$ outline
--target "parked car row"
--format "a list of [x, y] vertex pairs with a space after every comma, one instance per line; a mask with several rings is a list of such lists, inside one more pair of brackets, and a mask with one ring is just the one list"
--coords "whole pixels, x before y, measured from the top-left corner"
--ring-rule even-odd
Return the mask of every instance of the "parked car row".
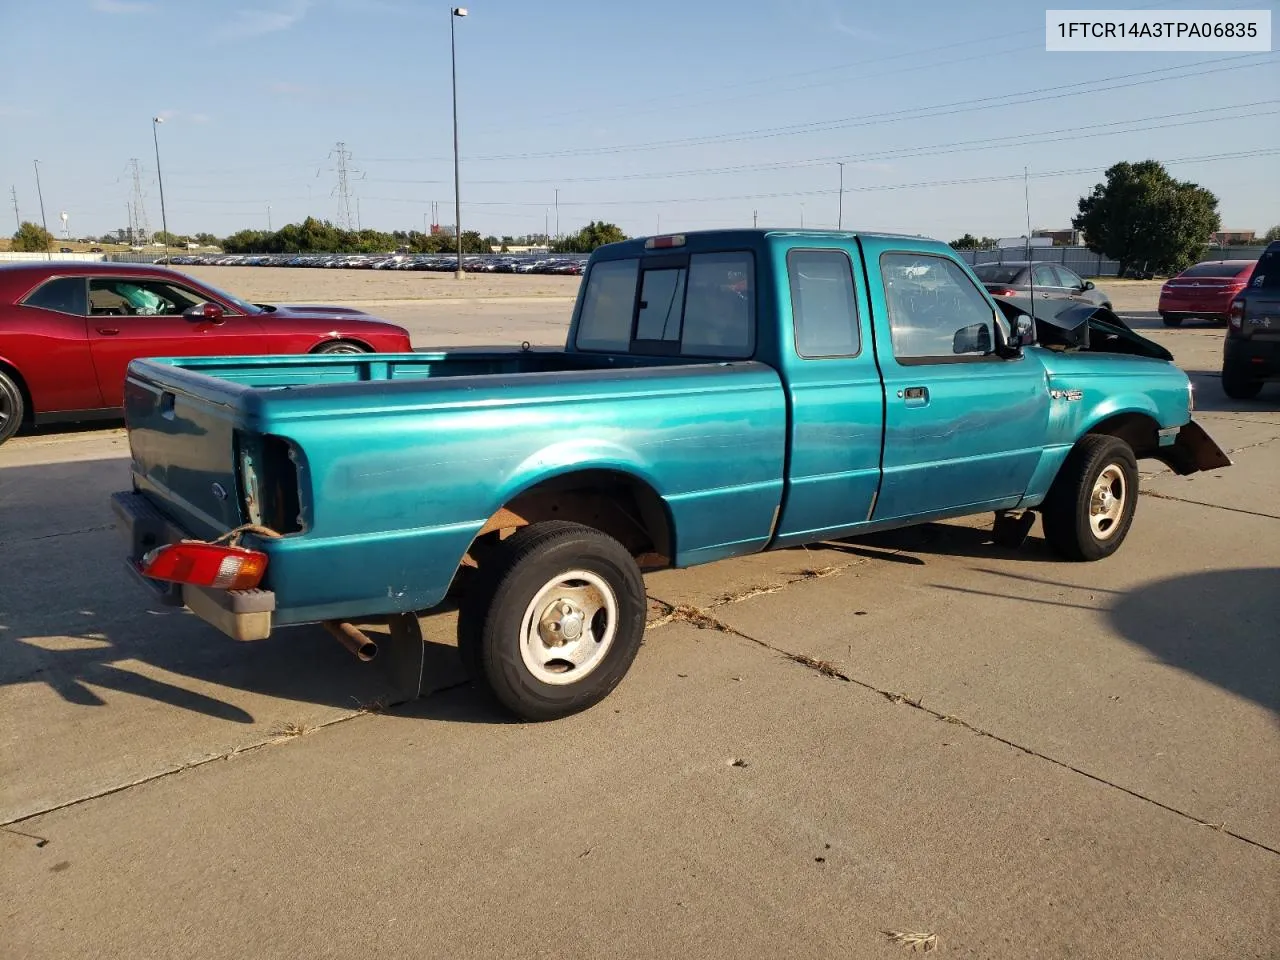
[[[177, 265], [262, 266], [394, 270], [454, 271], [457, 267], [457, 256], [450, 254], [234, 254], [176, 255], [156, 262]], [[519, 273], [550, 275], [581, 275], [587, 254], [550, 257], [537, 257], [506, 255], [470, 255], [463, 258], [463, 268], [466, 272]]]

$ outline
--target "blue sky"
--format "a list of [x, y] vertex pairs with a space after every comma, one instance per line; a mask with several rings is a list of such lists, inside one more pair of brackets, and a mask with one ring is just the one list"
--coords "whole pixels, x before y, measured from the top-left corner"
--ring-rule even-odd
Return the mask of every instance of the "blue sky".
[[[636, 3], [477, 0], [457, 25], [464, 228], [513, 235], [555, 227], [555, 189], [562, 232], [595, 218], [614, 221], [630, 234], [736, 225], [836, 226], [840, 159], [844, 161], [844, 225], [953, 238], [962, 233], [1016, 236], [1025, 230], [1023, 169], [1029, 168], [1033, 226], [1066, 227], [1078, 199], [1114, 161], [1154, 158], [1220, 196], [1224, 227], [1264, 230], [1280, 220], [1280, 53], [1051, 54], [1044, 51], [1044, 6], [1019, 0], [864, 2], [833, 0], [646, 0]], [[169, 226], [175, 233], [267, 227], [311, 215], [337, 219], [335, 143], [351, 151], [352, 189], [364, 227], [421, 229], [434, 200], [444, 223], [453, 222], [448, 5], [409, 0], [56, 0], [0, 0], [0, 188], [6, 200], [13, 184], [23, 219], [40, 219], [32, 160], [38, 159], [50, 228], [65, 209], [73, 236], [123, 227], [132, 188], [129, 159], [141, 160], [148, 215], [154, 230], [161, 224], [150, 118], [157, 113]], [[1275, 9], [1275, 2], [1166, 2], [1123, 6], [1177, 9]], [[1057, 2], [1055, 8], [1100, 6]]]

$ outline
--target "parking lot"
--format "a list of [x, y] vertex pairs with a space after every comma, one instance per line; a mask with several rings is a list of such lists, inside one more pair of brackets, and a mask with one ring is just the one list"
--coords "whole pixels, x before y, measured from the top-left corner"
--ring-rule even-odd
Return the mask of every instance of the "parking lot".
[[[433, 693], [395, 706], [375, 664], [360, 664], [318, 626], [286, 630], [259, 644], [236, 644], [181, 611], [153, 606], [123, 570], [107, 496], [129, 485], [127, 440], [118, 425], [23, 435], [0, 449], [0, 542], [6, 558], [0, 595], [0, 891], [5, 957], [312, 957], [394, 953], [419, 957], [894, 957], [917, 945], [967, 957], [1280, 957], [1280, 388], [1251, 403], [1228, 402], [1217, 385], [1222, 329], [1196, 323], [1165, 331], [1153, 310], [1158, 283], [1114, 284], [1117, 311], [1171, 350], [1196, 385], [1197, 418], [1232, 457], [1233, 468], [1183, 479], [1144, 461], [1142, 498], [1129, 540], [1115, 557], [1092, 565], [1057, 562], [1035, 531], [1020, 550], [994, 545], [984, 517], [650, 575], [650, 632], [628, 679], [595, 710], [547, 725], [509, 724], [463, 682], [449, 613], [428, 617]], [[350, 301], [410, 328], [417, 346], [560, 341], [577, 277], [469, 277], [191, 267], [203, 279], [253, 300]]]

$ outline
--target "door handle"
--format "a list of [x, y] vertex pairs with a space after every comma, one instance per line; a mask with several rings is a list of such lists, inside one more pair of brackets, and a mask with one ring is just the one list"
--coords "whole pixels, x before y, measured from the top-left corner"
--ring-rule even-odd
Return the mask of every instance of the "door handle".
[[96, 330], [99, 334], [109, 336], [118, 335], [120, 329], [116, 328], [97, 327]]
[[898, 392], [899, 397], [904, 399], [907, 406], [920, 406], [927, 405], [929, 396], [927, 388], [923, 386], [906, 387]]

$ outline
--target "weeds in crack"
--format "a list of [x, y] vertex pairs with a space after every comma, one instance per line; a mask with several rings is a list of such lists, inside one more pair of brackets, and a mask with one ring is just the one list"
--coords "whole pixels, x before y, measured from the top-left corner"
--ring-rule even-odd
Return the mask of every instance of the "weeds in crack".
[[907, 931], [906, 932], [885, 930], [883, 932], [890, 942], [909, 947], [913, 953], [919, 948], [924, 952], [936, 951], [937, 945], [937, 939], [936, 934], [930, 934]]

